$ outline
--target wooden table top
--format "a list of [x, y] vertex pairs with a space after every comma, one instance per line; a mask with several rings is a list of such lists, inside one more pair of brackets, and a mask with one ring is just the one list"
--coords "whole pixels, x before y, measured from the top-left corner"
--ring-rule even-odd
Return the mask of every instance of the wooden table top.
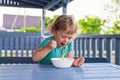
[[72, 67], [64, 69], [56, 68], [51, 65], [47, 65], [31, 64], [1, 64], [0, 67], [0, 80], [120, 80], [120, 66], [114, 65], [115, 64], [105, 63], [85, 63], [80, 67]]

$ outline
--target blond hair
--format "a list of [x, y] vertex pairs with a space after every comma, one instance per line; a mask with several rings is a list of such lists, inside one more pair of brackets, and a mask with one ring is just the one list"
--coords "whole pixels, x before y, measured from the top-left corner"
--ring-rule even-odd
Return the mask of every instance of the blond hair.
[[63, 15], [59, 16], [52, 24], [50, 24], [48, 28], [50, 29], [48, 29], [51, 34], [52, 32], [52, 34], [57, 32], [58, 31], [67, 31], [69, 35], [70, 34], [76, 34], [77, 33], [78, 25], [73, 16], [71, 15]]

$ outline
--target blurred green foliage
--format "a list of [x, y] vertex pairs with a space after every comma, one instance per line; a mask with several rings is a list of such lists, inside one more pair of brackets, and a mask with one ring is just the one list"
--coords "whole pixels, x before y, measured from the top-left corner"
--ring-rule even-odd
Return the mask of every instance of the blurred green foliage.
[[[104, 25], [106, 22], [106, 20], [103, 20], [98, 17], [94, 16], [95, 17], [85, 16], [85, 18], [81, 19], [78, 20], [78, 24], [79, 24], [81, 31], [80, 29], [82, 35], [83, 34], [101, 34], [102, 28], [106, 27]], [[109, 30], [105, 30], [103, 34], [120, 34], [120, 21], [116, 21], [114, 24], [113, 28], [112, 29], [112, 30], [107, 29]], [[39, 32], [40, 34], [41, 30], [41, 20], [40, 18], [39, 22], [38, 22], [40, 27], [39, 28], [33, 27], [35, 26], [28, 27], [26, 28], [26, 32]], [[50, 24], [60, 15], [56, 15], [52, 18], [48, 17], [45, 17], [45, 27], [46, 29], [49, 25]], [[24, 32], [24, 28], [22, 28], [21, 27], [20, 32]]]
[[120, 34], [120, 21], [115, 21], [114, 26], [113, 24], [112, 29], [108, 30], [106, 30], [104, 34]]
[[[47, 28], [56, 18], [60, 15], [54, 15], [54, 17], [53, 18], [47, 17], [45, 17], [45, 28]], [[39, 24], [41, 27], [41, 21], [40, 19]]]
[[83, 34], [99, 34], [101, 31], [103, 24], [104, 26], [105, 20], [101, 20], [101, 19], [97, 17], [93, 17], [85, 16], [85, 18], [83, 19], [78, 20], [78, 24], [80, 25], [82, 35]]
[[[40, 28], [37, 28], [33, 26], [29, 27], [27, 27], [26, 29], [22, 28], [24, 27], [20, 28], [19, 32], [24, 32], [24, 30], [27, 32], [41, 32], [41, 19], [38, 21], [38, 23], [40, 27]], [[45, 17], [45, 27], [46, 29], [49, 25], [50, 24], [60, 15], [56, 15], [52, 18], [48, 17]]]
[[113, 34], [120, 34], [120, 21], [116, 21], [114, 24], [113, 31], [112, 30]]
[[[41, 32], [41, 29], [39, 28], [34, 27], [32, 26], [33, 27], [28, 27], [26, 28], [26, 32]], [[24, 28], [20, 28], [20, 32], [24, 32]]]

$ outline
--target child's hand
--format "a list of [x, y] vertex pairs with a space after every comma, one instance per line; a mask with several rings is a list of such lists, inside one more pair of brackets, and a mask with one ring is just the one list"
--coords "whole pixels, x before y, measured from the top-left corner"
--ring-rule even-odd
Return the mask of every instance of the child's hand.
[[85, 60], [84, 57], [80, 57], [80, 58], [75, 59], [73, 63], [73, 66], [78, 67], [82, 65], [82, 63], [83, 65]]
[[55, 47], [56, 49], [57, 43], [55, 40], [51, 40], [51, 42], [50, 40], [47, 46], [49, 49], [53, 50]]

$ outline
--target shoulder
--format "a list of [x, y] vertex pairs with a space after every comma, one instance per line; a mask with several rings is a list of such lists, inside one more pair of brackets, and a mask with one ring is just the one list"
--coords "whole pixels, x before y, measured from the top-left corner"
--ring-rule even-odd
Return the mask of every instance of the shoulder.
[[67, 45], [69, 46], [73, 46], [73, 42], [71, 42]]
[[73, 50], [73, 42], [72, 42], [68, 44], [68, 48], [70, 51]]

